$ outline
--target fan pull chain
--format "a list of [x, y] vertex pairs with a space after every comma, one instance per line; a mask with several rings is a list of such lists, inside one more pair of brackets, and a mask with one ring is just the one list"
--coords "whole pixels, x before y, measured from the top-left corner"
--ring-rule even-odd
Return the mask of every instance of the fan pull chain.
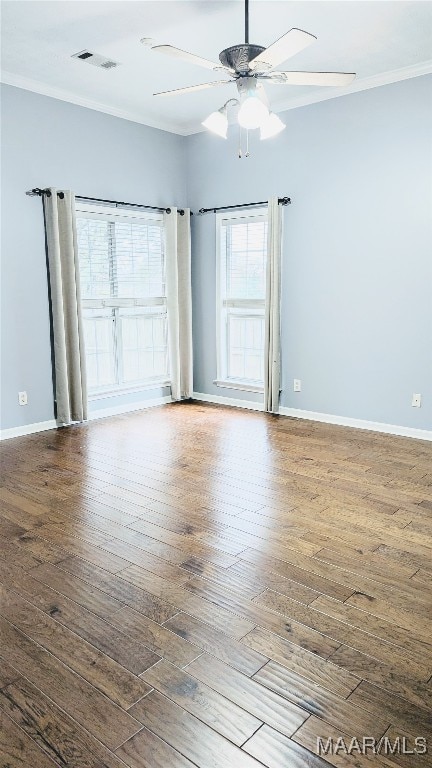
[[239, 132], [238, 134], [239, 138], [238, 155], [239, 159], [246, 158], [250, 157], [249, 144], [249, 130], [245, 128], [246, 138], [246, 149], [245, 153], [243, 153], [242, 144], [242, 128], [243, 127], [239, 126]]

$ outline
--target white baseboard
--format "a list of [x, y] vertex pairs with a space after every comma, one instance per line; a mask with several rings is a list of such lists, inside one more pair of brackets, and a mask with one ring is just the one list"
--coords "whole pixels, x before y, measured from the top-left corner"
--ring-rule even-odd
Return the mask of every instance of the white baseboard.
[[[321, 422], [326, 423], [394, 435], [402, 436], [429, 441], [432, 441], [432, 431], [359, 419], [317, 412], [285, 407], [280, 406], [280, 415], [295, 418]], [[263, 404], [233, 398], [210, 395], [194, 392], [192, 396], [194, 400], [260, 411], [264, 410]]]
[[[408, 437], [432, 442], [432, 431], [358, 419], [280, 406], [280, 415], [289, 417], [326, 423], [388, 434]], [[167, 396], [134, 403], [128, 406], [118, 406], [99, 410], [92, 413], [89, 417], [89, 421], [151, 408], [173, 402], [171, 396]], [[263, 412], [263, 404], [256, 402], [194, 392], [192, 396], [193, 400]], [[58, 428], [54, 419], [22, 426], [1, 430], [0, 437], [1, 441]]]
[[428, 441], [432, 441], [432, 431], [421, 429], [359, 419], [298, 409], [285, 407], [280, 407], [280, 414], [294, 418], [305, 419], [354, 428], [419, 439]]
[[[172, 402], [171, 396], [150, 399], [134, 403], [126, 406], [124, 405], [102, 409], [95, 411], [89, 415], [88, 421], [92, 421], [97, 419], [124, 414], [166, 404]], [[54, 419], [49, 421], [35, 423], [23, 426], [6, 429], [0, 431], [0, 441], [12, 438], [19, 437], [62, 427], [58, 427]]]
[[120, 405], [93, 411], [88, 417], [88, 421], [92, 421], [97, 419], [120, 415], [142, 410], [153, 407], [159, 406], [173, 402], [171, 395], [165, 396], [141, 401], [127, 405]]
[[50, 420], [48, 421], [40, 422], [13, 428], [5, 429], [0, 431], [0, 439], [3, 441], [12, 438], [24, 436], [28, 435], [53, 429], [57, 427], [55, 420]]
[[203, 393], [193, 392], [192, 397], [193, 400], [224, 405], [257, 411], [263, 411], [264, 409], [263, 403], [253, 402], [255, 401], [243, 400], [215, 395], [208, 395]]

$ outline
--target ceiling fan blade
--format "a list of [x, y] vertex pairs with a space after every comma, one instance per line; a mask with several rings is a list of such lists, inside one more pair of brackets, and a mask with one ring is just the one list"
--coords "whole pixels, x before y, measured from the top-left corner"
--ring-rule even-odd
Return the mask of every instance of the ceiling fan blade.
[[182, 88], [162, 92], [154, 93], [153, 96], [164, 96], [179, 95], [193, 92], [226, 84], [229, 84], [233, 82], [232, 80], [223, 80], [225, 81], [220, 81], [205, 83], [200, 84]]
[[250, 62], [250, 68], [254, 71], [267, 71], [274, 68], [301, 51], [317, 39], [315, 36], [296, 28], [293, 28]]
[[175, 58], [180, 59], [192, 64], [211, 70], [222, 69], [221, 65], [188, 52], [182, 50], [170, 45], [159, 45], [151, 47], [151, 50], [171, 56]]
[[327, 72], [275, 72], [270, 74], [265, 78], [269, 83], [295, 85], [324, 86], [349, 86], [357, 76], [353, 73]]

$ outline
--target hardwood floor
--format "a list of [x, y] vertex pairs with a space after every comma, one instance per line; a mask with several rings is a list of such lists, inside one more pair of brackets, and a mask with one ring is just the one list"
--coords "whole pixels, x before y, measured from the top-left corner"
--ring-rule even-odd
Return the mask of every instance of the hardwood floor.
[[[179, 404], [8, 441], [4, 444], [0, 526], [0, 767], [147, 768], [306, 768], [390, 768], [432, 765], [432, 443], [197, 403]], [[317, 756], [317, 742], [385, 737], [400, 746], [393, 754], [347, 753], [342, 749]], [[429, 740], [427, 754], [400, 754], [403, 747], [414, 749], [416, 736]]]

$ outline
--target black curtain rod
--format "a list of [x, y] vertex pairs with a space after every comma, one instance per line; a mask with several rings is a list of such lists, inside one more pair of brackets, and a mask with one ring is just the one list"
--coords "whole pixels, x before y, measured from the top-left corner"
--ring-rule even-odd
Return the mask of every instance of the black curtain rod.
[[[117, 201], [95, 198], [85, 196], [75, 195], [76, 199], [90, 202], [105, 203], [117, 206], [132, 207], [140, 208], [162, 212], [171, 213], [171, 208], [167, 208], [154, 206]], [[31, 196], [40, 196], [44, 195], [51, 196], [51, 193], [49, 189], [35, 188], [26, 192], [26, 195]], [[62, 200], [64, 196], [64, 193], [60, 191], [56, 193]], [[182, 217], [186, 211], [183, 209], [178, 209], [178, 212]]]
[[[201, 208], [199, 211], [200, 214], [204, 214], [210, 212], [214, 212], [226, 210], [239, 209], [251, 207], [256, 207], [262, 205], [266, 205], [269, 201], [259, 201], [261, 202], [239, 204], [237, 205], [222, 206], [209, 208]], [[291, 204], [291, 199], [288, 197], [278, 198], [278, 203], [284, 206]]]

